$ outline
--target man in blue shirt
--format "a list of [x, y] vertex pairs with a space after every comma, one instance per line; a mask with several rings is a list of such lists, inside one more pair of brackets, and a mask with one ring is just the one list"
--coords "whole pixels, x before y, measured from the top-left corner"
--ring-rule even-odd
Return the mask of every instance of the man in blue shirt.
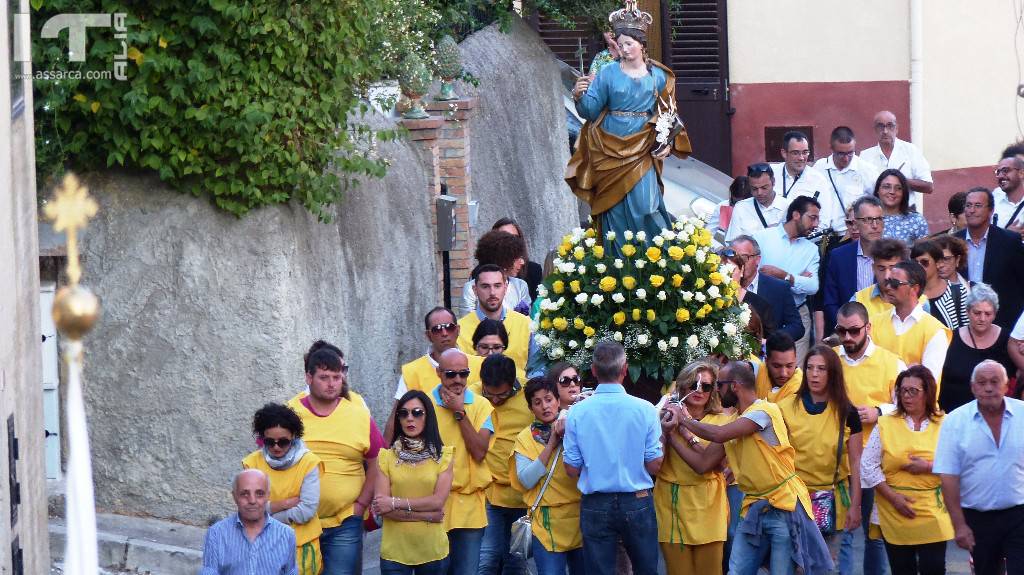
[[578, 486], [582, 494], [580, 519], [587, 574], [610, 575], [615, 572], [617, 543], [621, 539], [636, 575], [656, 575], [659, 554], [656, 518], [652, 495], [653, 477], [659, 470], [663, 459], [660, 422], [655, 407], [644, 400], [627, 395], [622, 384], [627, 372], [625, 351], [620, 344], [606, 339], [595, 346], [591, 369], [598, 382], [597, 390], [592, 396], [569, 409], [563, 442], [565, 468], [571, 477], [579, 477]]
[[956, 544], [972, 553], [975, 571], [979, 575], [992, 575], [1005, 572], [1011, 575], [1024, 573], [1024, 402], [1005, 396], [1008, 380], [1005, 368], [994, 360], [984, 360], [975, 367], [971, 380], [971, 389], [976, 399], [959, 407], [946, 416], [941, 428], [932, 470], [941, 476], [943, 497], [954, 526]]
[[272, 518], [267, 511], [270, 494], [269, 478], [260, 470], [249, 469], [238, 473], [233, 483], [232, 495], [237, 507], [237, 512], [211, 526], [206, 534], [201, 575], [297, 575], [295, 534], [292, 528]]

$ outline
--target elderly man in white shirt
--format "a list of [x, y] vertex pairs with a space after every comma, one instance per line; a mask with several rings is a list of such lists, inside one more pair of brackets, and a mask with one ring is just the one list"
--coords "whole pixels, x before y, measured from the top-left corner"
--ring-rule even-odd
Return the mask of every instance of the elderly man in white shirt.
[[908, 180], [908, 184], [912, 191], [924, 194], [930, 194], [933, 190], [933, 183], [930, 166], [919, 149], [912, 144], [898, 138], [898, 125], [895, 115], [888, 111], [881, 111], [874, 117], [874, 128], [878, 138], [878, 145], [863, 151], [860, 156], [881, 170], [893, 168], [901, 171]]
[[738, 236], [745, 235], [751, 235], [761, 230], [779, 225], [784, 222], [789, 201], [774, 191], [774, 175], [771, 165], [766, 163], [757, 163], [749, 166], [747, 174], [752, 197], [740, 201], [735, 204], [729, 226], [725, 236], [725, 243], [729, 243]]
[[841, 233], [845, 232], [845, 211], [829, 192], [831, 188], [824, 174], [809, 164], [810, 152], [807, 136], [799, 131], [789, 131], [783, 137], [783, 148], [779, 149], [784, 161], [772, 165], [774, 180], [774, 192], [791, 202], [798, 196], [814, 197], [821, 205], [820, 221], [822, 226], [830, 227]]
[[880, 172], [877, 167], [856, 155], [856, 140], [853, 132], [849, 127], [839, 126], [832, 131], [830, 139], [831, 154], [816, 161], [814, 168], [823, 173], [828, 181], [830, 191], [840, 204], [840, 208], [844, 211], [862, 196], [869, 196], [873, 194], [876, 181]]

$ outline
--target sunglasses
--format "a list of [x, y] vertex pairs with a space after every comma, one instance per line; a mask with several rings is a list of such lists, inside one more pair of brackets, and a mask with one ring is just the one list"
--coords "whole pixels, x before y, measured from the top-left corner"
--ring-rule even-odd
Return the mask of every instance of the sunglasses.
[[465, 369], [461, 370], [444, 370], [443, 374], [446, 378], [451, 379], [458, 377], [464, 378], [468, 378], [471, 372], [471, 369]]
[[704, 393], [710, 393], [714, 388], [716, 384], [709, 383], [694, 382], [689, 388], [690, 390], [695, 391], [700, 391]]
[[401, 408], [396, 411], [397, 418], [401, 419], [405, 419], [411, 415], [413, 418], [418, 419], [425, 417], [425, 410], [422, 408], [415, 408], [411, 409]]
[[747, 177], [756, 177], [765, 174], [772, 174], [772, 168], [770, 164], [766, 163], [756, 163], [748, 166], [747, 173]]
[[[730, 384], [739, 383], [739, 380], [719, 380], [717, 381], [717, 385], [720, 389], [721, 388]], [[748, 363], [749, 365], [749, 362], [745, 362], [743, 363]]]
[[263, 441], [264, 445], [270, 448], [279, 447], [283, 449], [288, 448], [292, 444], [293, 440], [288, 438], [275, 439], [263, 437]]
[[450, 323], [437, 324], [430, 327], [430, 332], [434, 334], [439, 334], [443, 332], [450, 332], [455, 330], [459, 326], [455, 323], [448, 322]]
[[863, 329], [864, 329], [866, 324], [859, 326], [844, 327], [842, 326], [836, 325], [834, 329], [835, 334], [841, 337], [848, 335], [855, 337], [860, 334]]
[[573, 385], [580, 386], [581, 380], [578, 374], [573, 376], [563, 376], [558, 379], [558, 384], [562, 387], [569, 387]]
[[912, 282], [899, 280], [895, 278], [887, 278], [884, 283], [890, 289], [897, 289], [904, 285], [913, 285]]

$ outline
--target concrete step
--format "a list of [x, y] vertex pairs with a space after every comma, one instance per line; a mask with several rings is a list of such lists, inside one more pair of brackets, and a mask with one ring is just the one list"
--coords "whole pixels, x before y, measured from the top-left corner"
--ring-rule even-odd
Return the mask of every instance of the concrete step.
[[[107, 514], [97, 514], [99, 565], [104, 570], [117, 573], [136, 573], [156, 575], [194, 575], [202, 565], [202, 549], [205, 529], [156, 519]], [[66, 528], [63, 518], [50, 518], [49, 524], [51, 560], [59, 566], [63, 559], [66, 540]]]

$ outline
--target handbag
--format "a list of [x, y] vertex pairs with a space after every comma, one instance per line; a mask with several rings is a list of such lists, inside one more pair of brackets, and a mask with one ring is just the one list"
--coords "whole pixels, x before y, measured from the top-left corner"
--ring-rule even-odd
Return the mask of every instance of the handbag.
[[816, 491], [810, 493], [812, 512], [815, 523], [824, 537], [832, 536], [837, 530], [837, 519], [835, 495], [835, 487], [838, 482], [838, 476], [842, 453], [842, 448], [846, 425], [844, 420], [840, 421], [839, 438], [836, 455], [836, 465], [833, 478], [832, 489]]
[[530, 508], [525, 516], [518, 519], [512, 524], [510, 542], [509, 553], [514, 557], [525, 561], [530, 558], [532, 546], [532, 525], [531, 518], [539, 504], [551, 480], [561, 452], [561, 447], [559, 447], [552, 458], [551, 467], [547, 474], [545, 481], [534, 503]]

